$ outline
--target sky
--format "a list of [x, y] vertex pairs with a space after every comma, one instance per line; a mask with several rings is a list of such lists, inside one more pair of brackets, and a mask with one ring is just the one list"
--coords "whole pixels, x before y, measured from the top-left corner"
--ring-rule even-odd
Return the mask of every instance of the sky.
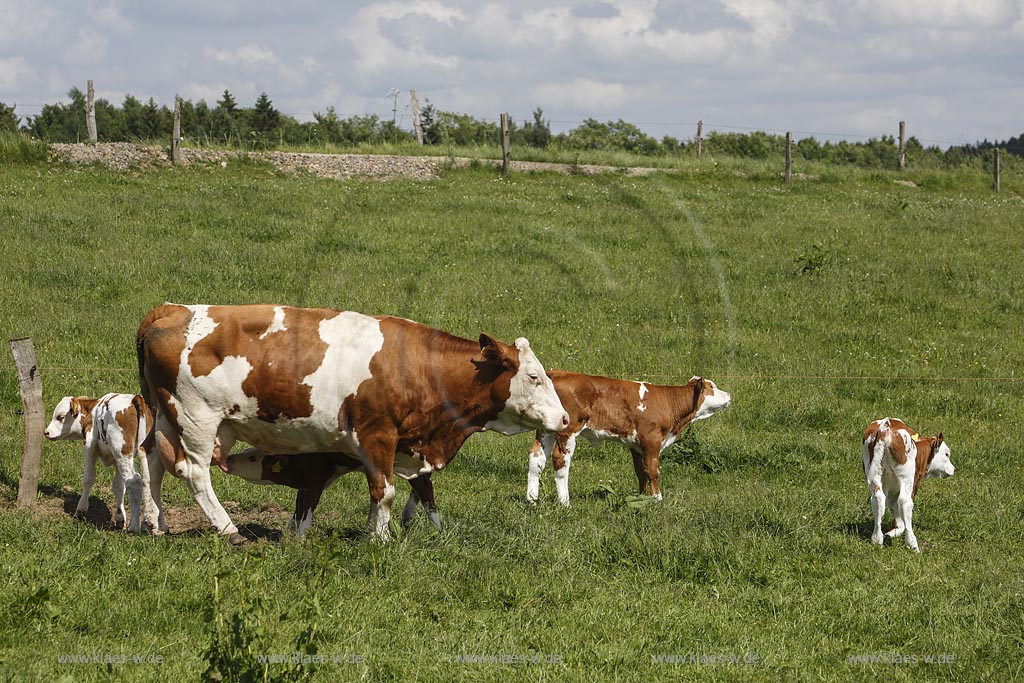
[[409, 89], [439, 108], [494, 121], [504, 111], [520, 122], [540, 106], [556, 132], [573, 128], [585, 119], [630, 121], [655, 137], [693, 138], [697, 120], [704, 120], [704, 130], [794, 132], [797, 137], [858, 140], [897, 133], [899, 120], [907, 120], [907, 134], [941, 147], [982, 140], [1002, 140], [1024, 133], [1024, 0], [578, 0], [329, 2], [320, 0], [32, 0], [0, 0], [0, 100], [21, 115], [38, 114], [42, 104], [67, 100], [68, 91], [93, 79], [97, 95], [119, 105], [126, 94], [168, 105], [176, 95], [213, 104], [227, 88], [241, 106], [249, 106], [265, 91], [278, 110], [304, 121], [333, 105], [340, 117], [373, 114], [390, 119], [394, 107], [403, 127], [410, 128]]

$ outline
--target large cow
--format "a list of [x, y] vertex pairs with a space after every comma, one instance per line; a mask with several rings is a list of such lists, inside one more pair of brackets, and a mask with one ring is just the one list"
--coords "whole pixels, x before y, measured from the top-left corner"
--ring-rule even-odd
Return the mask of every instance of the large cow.
[[687, 425], [694, 421], [705, 419], [730, 405], [731, 395], [720, 389], [711, 380], [695, 376], [684, 386], [657, 385], [556, 370], [548, 372], [563, 405], [570, 415], [570, 423], [558, 433], [539, 431], [531, 449], [526, 500], [536, 502], [539, 492], [539, 481], [548, 457], [553, 458], [558, 499], [564, 505], [569, 506], [568, 473], [577, 438], [581, 436], [594, 444], [606, 441], [618, 441], [631, 451], [640, 493], [662, 499], [659, 481], [661, 452], [675, 441]]
[[151, 485], [156, 506], [164, 467], [181, 478], [217, 531], [236, 542], [242, 539], [211, 487], [209, 465], [227, 455], [237, 439], [273, 454], [340, 452], [361, 461], [370, 490], [369, 531], [379, 539], [387, 540], [395, 475], [411, 480], [445, 466], [470, 434], [486, 429], [512, 434], [531, 429], [559, 430], [569, 422], [551, 382], [525, 337], [508, 346], [484, 334], [474, 342], [404, 319], [330, 310], [266, 305], [222, 306], [164, 304], [147, 313], [137, 332], [140, 379], [155, 415], [154, 448], [150, 448]]

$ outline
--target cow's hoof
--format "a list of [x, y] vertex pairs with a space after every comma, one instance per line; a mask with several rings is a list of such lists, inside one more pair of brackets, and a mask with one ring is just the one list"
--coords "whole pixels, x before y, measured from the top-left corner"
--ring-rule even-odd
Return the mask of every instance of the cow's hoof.
[[240, 533], [234, 532], [226, 536], [226, 540], [228, 544], [234, 546], [238, 546], [242, 545], [246, 543], [246, 539]]

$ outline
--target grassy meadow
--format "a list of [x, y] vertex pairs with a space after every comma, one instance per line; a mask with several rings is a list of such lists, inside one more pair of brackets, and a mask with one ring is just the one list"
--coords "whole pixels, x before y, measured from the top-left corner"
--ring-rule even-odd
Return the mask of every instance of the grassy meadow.
[[[558, 507], [550, 468], [536, 508], [524, 503], [529, 436], [475, 435], [434, 483], [444, 526], [438, 532], [422, 517], [395, 541], [383, 547], [361, 538], [369, 499], [362, 474], [346, 476], [325, 494], [314, 529], [302, 543], [283, 534], [294, 492], [213, 474], [219, 497], [253, 541], [236, 549], [206, 531], [182, 482], [166, 477], [163, 501], [178, 512], [168, 537], [131, 536], [108, 529], [111, 471], [101, 469], [87, 520], [71, 517], [81, 484], [81, 447], [73, 442], [44, 443], [39, 511], [15, 509], [22, 431], [14, 363], [0, 363], [0, 680], [297, 680], [543, 681], [644, 680], [1012, 680], [1024, 674], [1024, 473], [1021, 468], [1024, 289], [1024, 184], [1009, 176], [996, 196], [982, 172], [876, 172], [811, 166], [789, 187], [769, 164], [709, 159], [648, 177], [521, 174], [504, 181], [488, 168], [453, 169], [437, 181], [335, 181], [283, 176], [257, 162], [128, 173], [27, 163], [0, 165], [0, 333], [35, 339], [48, 411], [62, 395], [137, 390], [133, 334], [144, 313], [158, 303], [285, 303], [401, 315], [465, 336], [527, 337], [546, 366], [671, 384], [701, 373], [734, 395], [731, 408], [696, 426], [663, 457], [663, 503], [636, 506], [632, 462], [622, 447], [580, 445], [571, 469], [572, 508]], [[898, 415], [928, 436], [944, 430], [958, 472], [953, 479], [923, 481], [913, 518], [922, 551], [869, 545], [870, 515], [860, 456], [860, 434], [869, 420]], [[260, 664], [259, 657], [298, 653], [329, 661]], [[398, 484], [397, 511], [409, 489]]]

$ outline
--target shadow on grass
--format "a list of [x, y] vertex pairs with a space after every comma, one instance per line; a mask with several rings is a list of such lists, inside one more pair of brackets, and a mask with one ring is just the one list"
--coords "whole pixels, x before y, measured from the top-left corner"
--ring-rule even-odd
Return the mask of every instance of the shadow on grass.
[[872, 534], [874, 529], [874, 524], [872, 520], [866, 518], [856, 522], [846, 522], [838, 527], [838, 531], [867, 540], [870, 540]]

